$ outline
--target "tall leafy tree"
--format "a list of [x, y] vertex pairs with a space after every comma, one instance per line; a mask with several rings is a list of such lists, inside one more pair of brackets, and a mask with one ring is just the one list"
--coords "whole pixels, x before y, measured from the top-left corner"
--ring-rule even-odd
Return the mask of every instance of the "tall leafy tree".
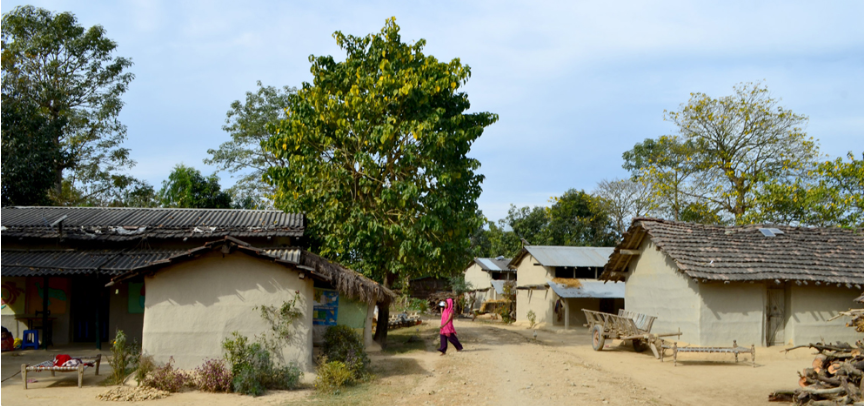
[[167, 180], [163, 181], [162, 187], [158, 194], [160, 204], [164, 207], [191, 208], [231, 208], [232, 199], [230, 194], [221, 190], [218, 178], [215, 174], [205, 177], [197, 169], [180, 164], [175, 167]]
[[274, 125], [286, 118], [285, 111], [288, 106], [288, 96], [296, 92], [296, 88], [286, 86], [282, 88], [263, 86], [259, 80], [257, 92], [246, 92], [245, 101], [237, 100], [231, 103], [223, 129], [231, 136], [231, 140], [220, 145], [218, 149], [209, 149], [210, 158], [204, 160], [205, 164], [216, 166], [218, 170], [224, 170], [239, 176], [234, 186], [227, 190], [238, 202], [244, 202], [244, 207], [253, 208], [266, 208], [272, 206], [272, 197], [276, 189], [264, 180], [264, 175], [268, 168], [285, 166], [285, 160], [266, 150], [264, 144], [270, 137], [267, 126]]
[[[476, 173], [481, 163], [467, 156], [473, 142], [499, 117], [487, 112], [466, 113], [470, 106], [467, 94], [461, 91], [472, 71], [458, 59], [442, 62], [422, 52], [427, 41], [421, 39], [411, 45], [403, 42], [393, 17], [387, 20], [381, 32], [361, 37], [335, 32], [336, 43], [346, 54], [344, 61], [338, 62], [331, 56], [310, 57], [313, 80], [288, 97], [289, 105], [286, 118], [270, 129], [272, 136], [264, 145], [286, 164], [269, 168], [267, 175], [277, 188], [275, 206], [286, 211], [305, 212], [309, 219], [310, 231], [323, 255], [352, 265], [388, 286], [401, 277], [426, 274], [448, 275], [465, 265], [470, 255], [470, 234], [481, 225], [476, 214], [483, 176]], [[376, 340], [386, 340], [388, 307], [381, 305]]]
[[[75, 16], [67, 12], [55, 14], [47, 10], [30, 6], [19, 6], [2, 17], [2, 84], [4, 109], [8, 101], [17, 102], [22, 98], [27, 98], [42, 123], [38, 125], [40, 136], [27, 136], [38, 146], [42, 145], [41, 137], [48, 137], [55, 145], [55, 150], [46, 155], [39, 152], [38, 156], [52, 157], [50, 172], [53, 176], [52, 193], [56, 200], [63, 195], [64, 176], [71, 187], [79, 189], [84, 198], [102, 193], [117, 184], [127, 182], [117, 179], [117, 172], [134, 164], [129, 158], [129, 150], [120, 146], [126, 137], [126, 127], [117, 119], [123, 104], [121, 98], [134, 76], [126, 71], [132, 64], [130, 59], [112, 56], [117, 44], [105, 36], [105, 29], [98, 25], [86, 29], [79, 25]], [[8, 164], [17, 167], [30, 165], [7, 161], [4, 156], [4, 167]], [[33, 159], [34, 155], [24, 154], [21, 159]], [[17, 155], [11, 155], [12, 160], [19, 159]]]
[[733, 95], [718, 98], [714, 98], [702, 93], [692, 93], [689, 101], [677, 111], [667, 112], [664, 117], [676, 125], [683, 141], [692, 143], [697, 150], [695, 166], [703, 171], [714, 171], [718, 173], [718, 181], [712, 184], [711, 193], [703, 197], [735, 218], [736, 222], [745, 222], [745, 216], [754, 206], [755, 193], [764, 185], [773, 180], [787, 177], [801, 169], [818, 156], [818, 148], [812, 137], [808, 137], [801, 127], [807, 122], [806, 116], [796, 114], [779, 105], [779, 100], [770, 97], [767, 87], [759, 83], [746, 83], [735, 86]]

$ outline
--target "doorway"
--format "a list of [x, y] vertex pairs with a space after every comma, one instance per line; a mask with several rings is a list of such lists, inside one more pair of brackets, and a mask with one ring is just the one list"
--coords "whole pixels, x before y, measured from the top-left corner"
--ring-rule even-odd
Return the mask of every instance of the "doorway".
[[784, 289], [769, 289], [767, 290], [768, 294], [767, 322], [766, 337], [766, 346], [783, 345], [785, 341], [785, 293]]
[[107, 342], [108, 338], [109, 302], [110, 298], [101, 279], [90, 277], [72, 278], [71, 297], [72, 342], [95, 342], [97, 335], [97, 323], [101, 342]]

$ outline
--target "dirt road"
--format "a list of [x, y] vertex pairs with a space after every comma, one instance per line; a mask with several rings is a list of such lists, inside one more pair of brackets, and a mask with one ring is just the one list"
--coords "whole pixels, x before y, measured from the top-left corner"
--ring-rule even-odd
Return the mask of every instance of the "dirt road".
[[[795, 371], [804, 368], [813, 357], [805, 350], [782, 357], [775, 348], [758, 348], [756, 369], [744, 355], [741, 363], [735, 364], [732, 356], [694, 357], [674, 368], [670, 362], [662, 363], [647, 354], [636, 354], [629, 346], [619, 346], [617, 342], [600, 352], [591, 351], [589, 335], [583, 329], [562, 333], [539, 331], [536, 341], [529, 329], [460, 320], [456, 321], [456, 330], [466, 349], [458, 354], [452, 347], [446, 356], [439, 356], [435, 349], [438, 344], [436, 321], [431, 319], [425, 326], [391, 331], [388, 351], [371, 354], [376, 379], [370, 383], [348, 388], [338, 395], [317, 395], [311, 388], [312, 375], [306, 375], [307, 389], [292, 391], [274, 391], [257, 398], [232, 394], [212, 394], [189, 391], [145, 403], [155, 405], [237, 406], [242, 405], [293, 405], [297, 404], [379, 406], [385, 405], [440, 406], [458, 404], [485, 405], [740, 405], [767, 405], [767, 394], [774, 389], [793, 388], [797, 379]], [[97, 377], [88, 376], [82, 389], [75, 388], [75, 377], [64, 378], [42, 377], [25, 392], [18, 376], [2, 384], [2, 404], [79, 405], [106, 405], [94, 397], [109, 388], [99, 386]], [[7, 363], [20, 365], [20, 361], [3, 354], [4, 379], [7, 374]]]

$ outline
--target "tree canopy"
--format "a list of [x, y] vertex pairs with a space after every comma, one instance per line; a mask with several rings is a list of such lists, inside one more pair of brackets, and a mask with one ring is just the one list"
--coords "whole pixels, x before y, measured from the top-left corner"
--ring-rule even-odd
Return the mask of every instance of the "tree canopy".
[[231, 140], [220, 145], [218, 149], [209, 149], [210, 158], [204, 160], [205, 164], [217, 166], [217, 170], [226, 170], [230, 173], [240, 175], [234, 186], [227, 190], [237, 201], [245, 201], [250, 208], [267, 208], [272, 206], [272, 198], [276, 189], [264, 180], [264, 175], [268, 168], [275, 166], [280, 167], [285, 165], [285, 160], [266, 150], [264, 144], [270, 137], [267, 126], [273, 126], [286, 117], [284, 112], [288, 106], [288, 96], [296, 92], [296, 88], [286, 86], [280, 89], [272, 86], [263, 86], [259, 80], [257, 92], [247, 92], [244, 103], [238, 100], [231, 103], [223, 130], [229, 133]]
[[776, 179], [787, 178], [799, 172], [818, 156], [818, 148], [815, 141], [802, 130], [807, 118], [782, 107], [777, 99], [771, 98], [766, 87], [758, 82], [735, 85], [733, 95], [717, 98], [713, 98], [703, 93], [692, 93], [690, 100], [676, 111], [665, 111], [665, 118], [675, 124], [678, 134], [636, 144], [633, 150], [624, 153], [624, 168], [632, 171], [635, 178], [650, 185], [659, 201], [675, 219], [705, 222], [746, 222], [748, 213], [755, 208], [757, 195], [764, 186]]
[[197, 169], [180, 164], [175, 167], [167, 180], [163, 181], [161, 190], [157, 193], [161, 207], [192, 208], [231, 208], [232, 199], [230, 194], [221, 190], [218, 177], [214, 174], [206, 177]]
[[[120, 146], [126, 137], [126, 127], [117, 119], [123, 104], [121, 97], [134, 77], [127, 69], [133, 64], [130, 59], [112, 56], [117, 44], [105, 36], [105, 29], [98, 25], [86, 29], [79, 25], [75, 16], [67, 12], [55, 14], [47, 10], [30, 6], [19, 6], [2, 17], [2, 81], [4, 113], [3, 128], [3, 149], [4, 185], [7, 170], [21, 175], [20, 168], [49, 169], [52, 176], [51, 191], [54, 202], [61, 204], [77, 204], [95, 197], [96, 201], [111, 200], [110, 196], [98, 196], [120, 185], [137, 184], [135, 180], [118, 172], [135, 164], [129, 158], [129, 150]], [[37, 194], [45, 184], [41, 172], [31, 185], [19, 191], [29, 197], [16, 196], [17, 201], [45, 202], [46, 197]], [[19, 117], [7, 123], [5, 110], [8, 103]], [[62, 201], [63, 196], [77, 197], [79, 201]], [[64, 177], [68, 188], [77, 190], [64, 192]]]
[[[472, 71], [458, 59], [442, 62], [422, 52], [426, 42], [421, 39], [412, 44], [402, 43], [399, 27], [393, 18], [387, 20], [381, 32], [360, 37], [335, 32], [336, 44], [347, 53], [344, 61], [338, 62], [331, 56], [310, 56], [312, 81], [288, 97], [287, 117], [270, 129], [271, 137], [264, 145], [286, 164], [269, 168], [267, 176], [276, 187], [275, 206], [286, 211], [305, 212], [308, 217], [310, 234], [321, 254], [352, 266], [389, 285], [399, 276], [451, 273], [462, 268], [469, 258], [469, 235], [479, 226], [476, 200], [480, 195], [483, 176], [477, 173], [480, 163], [467, 155], [473, 143], [498, 116], [488, 112], [466, 113], [470, 106], [468, 95], [461, 91]], [[379, 314], [385, 327], [375, 334], [380, 341], [386, 337], [386, 310]]]

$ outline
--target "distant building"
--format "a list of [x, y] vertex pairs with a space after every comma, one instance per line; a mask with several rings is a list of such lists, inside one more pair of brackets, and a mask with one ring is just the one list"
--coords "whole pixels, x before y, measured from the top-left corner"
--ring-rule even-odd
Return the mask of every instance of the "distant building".
[[774, 345], [798, 345], [825, 340], [853, 342], [861, 337], [854, 329], [846, 328], [843, 318], [828, 322], [830, 318], [851, 307], [853, 299], [859, 296], [864, 282], [864, 231], [835, 228], [772, 226], [713, 226], [654, 219], [636, 218], [605, 266], [601, 280], [626, 282], [626, 310], [657, 316], [653, 330], [659, 332], [682, 330], [681, 341], [697, 345], [730, 345], [735, 339], [739, 344]]
[[541, 327], [548, 326], [581, 327], [586, 321], [582, 308], [613, 313], [624, 307], [624, 283], [606, 283], [598, 280], [603, 268], [614, 248], [608, 247], [535, 246], [526, 245], [518, 255], [509, 263], [509, 267], [516, 270], [517, 278], [517, 323], [523, 325], [528, 324], [528, 311], [534, 312], [536, 322]]
[[482, 303], [491, 300], [503, 299], [503, 288], [504, 282], [511, 280], [516, 281], [516, 274], [515, 270], [509, 269], [508, 265], [511, 259], [500, 256], [496, 258], [475, 258], [464, 271], [465, 281], [471, 284], [474, 296], [474, 310], [480, 309]]

